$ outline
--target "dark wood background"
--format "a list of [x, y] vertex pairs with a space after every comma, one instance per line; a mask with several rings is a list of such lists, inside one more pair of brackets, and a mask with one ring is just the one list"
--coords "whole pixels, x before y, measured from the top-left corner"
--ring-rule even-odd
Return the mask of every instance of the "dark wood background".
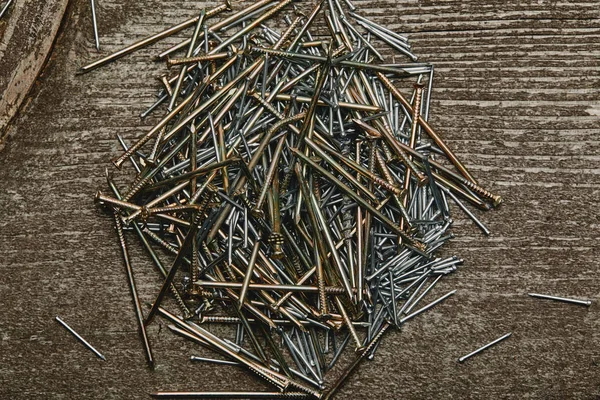
[[[386, 337], [374, 361], [364, 363], [336, 398], [377, 399], [600, 399], [600, 270], [598, 244], [600, 233], [600, 5], [598, 1], [355, 1], [364, 15], [409, 35], [417, 56], [436, 65], [431, 120], [480, 181], [506, 199], [501, 209], [478, 214], [494, 233], [486, 239], [458, 209], [453, 212], [455, 238], [443, 252], [465, 258], [464, 267], [440, 283], [435, 295], [457, 288], [456, 296]], [[189, 363], [188, 355], [208, 353], [154, 324], [149, 332], [159, 366], [152, 372], [146, 368], [124, 272], [110, 216], [94, 206], [92, 198], [97, 188], [104, 187], [104, 170], [120, 149], [114, 135], [120, 134], [129, 142], [152, 127], [154, 120], [140, 121], [138, 114], [152, 103], [159, 84], [153, 78], [166, 70], [162, 64], [148, 63], [148, 58], [178, 39], [172, 38], [86, 76], [74, 76], [78, 67], [96, 59], [88, 0], [73, 0], [67, 9], [63, 25], [46, 66], [17, 117], [5, 131], [0, 162], [0, 399], [56, 398], [123, 399], [143, 398], [155, 390], [186, 390], [267, 389], [250, 374], [233, 367]], [[199, 1], [146, 1], [97, 0], [103, 55], [191, 16], [210, 3]], [[153, 300], [159, 279], [131, 237], [135, 271], [143, 302]], [[106, 363], [96, 359], [53, 320], [60, 315], [107, 356]], [[590, 308], [532, 299], [525, 294], [530, 291], [592, 299]], [[511, 330], [511, 339], [462, 365], [457, 358]], [[0, 73], [9, 67], [0, 59]], [[11, 24], [10, 13], [1, 24]]]

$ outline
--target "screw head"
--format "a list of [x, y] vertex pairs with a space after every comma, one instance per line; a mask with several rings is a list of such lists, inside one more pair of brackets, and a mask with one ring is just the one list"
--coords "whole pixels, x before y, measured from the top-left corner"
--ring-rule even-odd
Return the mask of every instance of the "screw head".
[[263, 210], [256, 208], [255, 208], [251, 210], [253, 217], [258, 218], [264, 218], [265, 215]]

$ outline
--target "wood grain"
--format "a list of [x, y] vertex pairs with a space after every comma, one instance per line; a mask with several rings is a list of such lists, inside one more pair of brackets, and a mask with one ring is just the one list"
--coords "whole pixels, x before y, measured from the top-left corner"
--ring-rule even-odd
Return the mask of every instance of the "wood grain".
[[[505, 203], [499, 210], [478, 214], [494, 233], [487, 239], [457, 209], [453, 210], [455, 239], [442, 251], [465, 259], [464, 267], [442, 282], [430, 299], [456, 288], [456, 296], [386, 337], [374, 361], [364, 363], [336, 398], [373, 399], [600, 399], [600, 269], [599, 258], [600, 144], [600, 8], [597, 1], [380, 1], [354, 1], [364, 15], [408, 35], [419, 58], [436, 64], [431, 121], [481, 182], [503, 195]], [[74, 0], [64, 31], [25, 111], [11, 125], [5, 148], [0, 153], [0, 296], [4, 308], [0, 316], [0, 398], [20, 399], [43, 398], [144, 398], [154, 390], [184, 390], [267, 389], [250, 374], [232, 367], [189, 364], [188, 355], [208, 352], [172, 335], [158, 323], [148, 330], [159, 366], [154, 372], [147, 370], [135, 326], [134, 314], [110, 216], [94, 207], [91, 199], [96, 189], [104, 186], [104, 169], [120, 150], [114, 136], [119, 133], [129, 142], [152, 127], [153, 120], [139, 121], [138, 114], [151, 104], [159, 85], [154, 79], [165, 66], [147, 63], [149, 58], [178, 39], [174, 37], [85, 76], [74, 76], [78, 67], [96, 58], [87, 0]], [[215, 3], [149, 0], [136, 2], [104, 0], [97, 5], [103, 55], [182, 20]], [[146, 256], [130, 237], [134, 270], [143, 302], [153, 300], [159, 281]], [[52, 320], [58, 314], [107, 356], [108, 362], [99, 361]], [[528, 291], [592, 299], [594, 304], [587, 308], [527, 298]], [[508, 331], [514, 332], [510, 340], [460, 365], [456, 359]]]
[[[25, 0], [14, 2], [0, 21], [0, 149], [6, 132], [6, 126], [18, 111], [27, 94], [35, 82], [51, 52], [54, 41], [57, 34], [69, 0]], [[1, 2], [3, 7], [6, 2]]]

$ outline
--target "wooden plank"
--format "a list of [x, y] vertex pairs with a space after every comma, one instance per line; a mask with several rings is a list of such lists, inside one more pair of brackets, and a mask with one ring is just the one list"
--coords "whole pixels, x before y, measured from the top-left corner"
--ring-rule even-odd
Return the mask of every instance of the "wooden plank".
[[[419, 59], [434, 62], [436, 74], [430, 119], [479, 179], [506, 199], [503, 208], [479, 215], [494, 233], [487, 239], [457, 209], [453, 211], [455, 239], [442, 252], [465, 258], [465, 266], [442, 282], [430, 299], [456, 288], [459, 292], [450, 300], [386, 337], [373, 362], [365, 362], [340, 393], [339, 398], [480, 399], [530, 399], [596, 398], [600, 397], [600, 288], [598, 256], [600, 183], [599, 155], [600, 61], [598, 46], [600, 12], [595, 1], [562, 2], [366, 1], [354, 1], [364, 15], [408, 35]], [[203, 350], [153, 325], [149, 332], [159, 366], [155, 372], [147, 371], [110, 216], [92, 205], [92, 195], [103, 184], [104, 169], [120, 150], [114, 136], [118, 133], [130, 142], [151, 127], [154, 120], [139, 121], [138, 114], [151, 104], [159, 84], [153, 78], [166, 70], [162, 64], [148, 64], [148, 58], [179, 39], [174, 37], [88, 75], [74, 76], [78, 67], [96, 58], [87, 1], [76, 0], [53, 55], [24, 112], [10, 128], [10, 137], [0, 155], [0, 209], [4, 211], [0, 224], [0, 297], [4, 306], [0, 318], [0, 398], [143, 398], [151, 390], [187, 390], [266, 389], [249, 374], [231, 367], [188, 364], [190, 354], [209, 355]], [[140, 3], [105, 0], [97, 3], [103, 55], [197, 13], [207, 2], [148, 0]], [[133, 265], [143, 303], [154, 299], [159, 278], [131, 236]], [[52, 320], [58, 313], [108, 357], [105, 364], [81, 347]], [[527, 298], [528, 291], [593, 299], [590, 309]], [[509, 340], [459, 366], [456, 359], [508, 331], [515, 332]]]
[[[68, 3], [68, 0], [26, 0], [14, 2], [0, 21], [0, 149], [4, 138], [6, 126], [18, 111], [42, 69], [52, 49], [53, 44]], [[3, 7], [6, 2], [1, 2]]]

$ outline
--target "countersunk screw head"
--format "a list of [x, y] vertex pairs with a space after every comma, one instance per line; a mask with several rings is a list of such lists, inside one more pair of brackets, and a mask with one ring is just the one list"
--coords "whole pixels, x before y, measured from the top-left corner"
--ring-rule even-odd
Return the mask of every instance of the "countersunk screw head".
[[102, 192], [99, 190], [98, 190], [95, 195], [94, 198], [94, 202], [97, 204], [103, 204], [103, 201], [101, 201]]
[[256, 218], [264, 218], [265, 214], [263, 210], [257, 208], [253, 208], [251, 211], [252, 215]]

